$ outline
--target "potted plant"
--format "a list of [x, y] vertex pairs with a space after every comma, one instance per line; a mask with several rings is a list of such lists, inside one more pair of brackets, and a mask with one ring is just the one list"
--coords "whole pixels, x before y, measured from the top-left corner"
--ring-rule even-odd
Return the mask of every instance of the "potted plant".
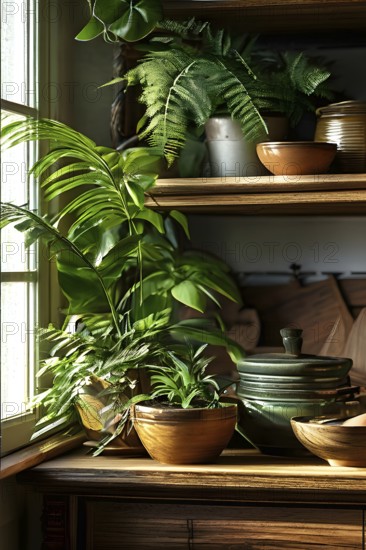
[[[41, 435], [75, 418], [75, 403], [86, 402], [79, 397], [94, 379], [102, 380], [105, 386], [131, 391], [136, 383], [130, 373], [157, 361], [166, 349], [174, 349], [174, 340], [185, 338], [227, 346], [230, 353], [238, 359], [243, 351], [227, 338], [220, 329], [207, 320], [195, 319], [179, 322], [175, 319], [175, 304], [179, 302], [203, 312], [208, 299], [217, 301], [220, 294], [235, 300], [239, 299], [238, 291], [223, 262], [188, 251], [180, 252], [176, 239], [167, 226], [176, 223], [188, 234], [187, 219], [175, 210], [165, 220], [160, 213], [145, 208], [144, 195], [154, 184], [156, 176], [143, 172], [156, 158], [153, 150], [142, 148], [121, 153], [109, 148], [97, 146], [92, 140], [59, 122], [45, 119], [37, 120], [30, 118], [2, 125], [3, 145], [8, 148], [25, 141], [49, 141], [50, 149], [35, 165], [30, 172], [41, 181], [46, 201], [58, 200], [61, 205], [52, 216], [41, 216], [25, 207], [9, 204], [1, 204], [1, 228], [12, 223], [18, 230], [26, 232], [27, 245], [39, 240], [48, 246], [50, 257], [55, 259], [60, 288], [66, 298], [65, 323], [61, 329], [50, 328], [42, 334], [52, 345], [51, 354], [46, 356], [40, 374], [52, 374], [53, 384], [40, 395], [37, 401], [46, 407], [46, 413], [39, 422], [35, 435]], [[70, 190], [79, 193], [69, 196]]]
[[[213, 31], [208, 23], [200, 23], [193, 20], [186, 22], [161, 20], [156, 27], [163, 35], [156, 34], [147, 44], [137, 45], [145, 54], [137, 65], [114, 82], [123, 81], [127, 87], [141, 86], [140, 102], [146, 107], [145, 115], [138, 123], [138, 135], [160, 151], [170, 166], [186, 144], [188, 133], [201, 135], [208, 121], [213, 117], [226, 117], [225, 121], [234, 119], [240, 136], [234, 136], [234, 141], [239, 141], [244, 133], [246, 141], [253, 143], [252, 148], [255, 156], [255, 141], [267, 139], [269, 129], [265, 119], [267, 115], [281, 114], [286, 116], [292, 125], [296, 124], [305, 110], [314, 109], [313, 97], [331, 97], [326, 82], [330, 75], [329, 71], [302, 53], [285, 52], [275, 54], [255, 48], [253, 39], [238, 38], [223, 30]], [[212, 138], [213, 133], [209, 131], [209, 142]], [[225, 136], [214, 139], [226, 140]]]
[[176, 353], [169, 351], [162, 357], [162, 364], [150, 367], [152, 389], [150, 393], [138, 395], [129, 401], [122, 410], [121, 420], [123, 425], [129, 415], [142, 443], [151, 457], [164, 464], [207, 463], [216, 460], [228, 443], [233, 433], [237, 418], [236, 404], [220, 401], [220, 395], [226, 387], [220, 387], [214, 376], [205, 374], [206, 369], [211, 359], [203, 356], [205, 345], [196, 350], [189, 346]]

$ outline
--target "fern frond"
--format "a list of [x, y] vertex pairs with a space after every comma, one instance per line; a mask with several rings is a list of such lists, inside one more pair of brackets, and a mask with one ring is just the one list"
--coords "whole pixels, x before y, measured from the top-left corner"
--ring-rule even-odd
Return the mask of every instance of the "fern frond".
[[190, 51], [183, 49], [178, 50], [174, 49], [166, 52], [152, 52], [137, 66], [126, 74], [130, 86], [142, 81], [144, 90], [139, 100], [146, 105], [146, 111], [147, 123], [140, 134], [141, 138], [147, 138], [150, 145], [154, 147], [160, 147], [170, 165], [177, 155], [179, 150], [185, 143], [187, 130], [191, 120], [197, 126], [202, 125], [210, 115], [212, 102], [206, 88], [205, 81], [202, 76], [203, 67], [202, 60], [192, 55]]
[[295, 89], [309, 96], [310, 95], [316, 93], [317, 88], [327, 80], [330, 75], [329, 71], [315, 64], [302, 53], [296, 55], [292, 52], [285, 52], [283, 56], [292, 85]]

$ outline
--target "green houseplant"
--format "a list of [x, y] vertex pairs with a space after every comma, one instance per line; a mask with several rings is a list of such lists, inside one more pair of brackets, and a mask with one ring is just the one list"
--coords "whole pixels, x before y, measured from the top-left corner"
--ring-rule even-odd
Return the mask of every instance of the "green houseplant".
[[[158, 361], [166, 349], [174, 349], [174, 339], [185, 338], [226, 346], [236, 358], [243, 352], [225, 337], [221, 330], [208, 321], [195, 320], [176, 322], [174, 312], [177, 301], [200, 311], [205, 310], [206, 300], [216, 300], [220, 294], [235, 300], [240, 296], [223, 263], [190, 251], [180, 251], [173, 234], [166, 229], [168, 223], [177, 223], [188, 233], [187, 219], [180, 213], [173, 210], [166, 221], [158, 212], [147, 209], [144, 204], [144, 195], [154, 184], [156, 176], [143, 172], [155, 159], [153, 150], [143, 148], [121, 154], [112, 149], [98, 146], [87, 137], [57, 121], [28, 119], [24, 121], [5, 124], [2, 129], [2, 141], [6, 148], [27, 141], [48, 141], [50, 150], [32, 167], [32, 173], [41, 181], [46, 201], [59, 200], [61, 205], [52, 216], [41, 216], [25, 207], [9, 204], [1, 204], [1, 227], [11, 223], [19, 230], [25, 232], [27, 245], [40, 239], [48, 248], [50, 257], [55, 259], [60, 288], [66, 298], [65, 323], [61, 329], [50, 328], [42, 334], [53, 345], [50, 355], [45, 360], [40, 374], [50, 373], [54, 383], [39, 396], [38, 401], [46, 406], [46, 413], [38, 424], [35, 435], [40, 435], [71, 420], [75, 414], [75, 402], [91, 381], [99, 378], [120, 391], [132, 390], [136, 383], [130, 375], [130, 371]], [[70, 321], [77, 325], [75, 331], [70, 328]]]
[[129, 86], [142, 86], [140, 100], [146, 107], [145, 115], [138, 124], [138, 135], [162, 153], [170, 165], [176, 158], [186, 141], [188, 131], [202, 133], [207, 120], [214, 115], [225, 114], [238, 121], [248, 140], [266, 139], [267, 129], [263, 116], [267, 112], [285, 114], [295, 125], [305, 110], [314, 108], [311, 96], [330, 96], [326, 84], [330, 72], [301, 53], [286, 52], [279, 54], [261, 52], [253, 46], [255, 41], [234, 37], [224, 30], [213, 31], [208, 23], [200, 23], [193, 20], [183, 23], [161, 20], [156, 28], [165, 34], [154, 36], [147, 45], [136, 46], [146, 52], [136, 67], [112, 82], [123, 81]]
[[151, 368], [152, 392], [147, 396], [142, 395], [136, 397], [131, 408], [132, 421], [143, 444], [152, 458], [164, 463], [205, 463], [214, 461], [229, 442], [235, 428], [237, 416], [236, 404], [220, 402], [220, 387], [214, 377], [206, 374], [205, 370], [211, 359], [202, 356], [205, 345], [197, 350], [188, 347], [180, 356], [169, 351], [162, 365]]

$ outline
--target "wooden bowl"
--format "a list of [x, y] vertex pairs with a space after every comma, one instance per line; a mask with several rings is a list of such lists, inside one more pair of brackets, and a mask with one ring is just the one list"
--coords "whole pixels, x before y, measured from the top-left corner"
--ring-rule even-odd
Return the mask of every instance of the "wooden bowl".
[[343, 420], [334, 420], [324, 417], [295, 417], [291, 419], [291, 425], [294, 432], [299, 441], [310, 451], [317, 456], [327, 461], [332, 466], [366, 467], [366, 426], [346, 426], [342, 424]]
[[132, 418], [137, 432], [144, 446], [152, 458], [162, 463], [169, 464], [185, 464], [210, 463], [215, 461], [227, 445], [233, 434], [237, 419], [237, 404], [227, 404], [223, 407], [210, 409], [200, 408], [187, 409], [168, 407], [151, 406], [147, 404], [136, 404], [133, 408]]
[[337, 143], [305, 141], [300, 142], [267, 142], [259, 143], [256, 148], [257, 154], [261, 162], [273, 175], [286, 176], [318, 174], [326, 173], [335, 157], [337, 152]]

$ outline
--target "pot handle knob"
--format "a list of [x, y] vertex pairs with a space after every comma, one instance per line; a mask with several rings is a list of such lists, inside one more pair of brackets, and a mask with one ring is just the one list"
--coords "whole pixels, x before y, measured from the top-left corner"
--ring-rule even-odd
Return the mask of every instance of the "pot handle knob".
[[301, 349], [303, 341], [302, 336], [302, 329], [286, 328], [279, 330], [283, 340], [283, 344], [285, 348], [286, 354], [297, 356], [301, 356]]

